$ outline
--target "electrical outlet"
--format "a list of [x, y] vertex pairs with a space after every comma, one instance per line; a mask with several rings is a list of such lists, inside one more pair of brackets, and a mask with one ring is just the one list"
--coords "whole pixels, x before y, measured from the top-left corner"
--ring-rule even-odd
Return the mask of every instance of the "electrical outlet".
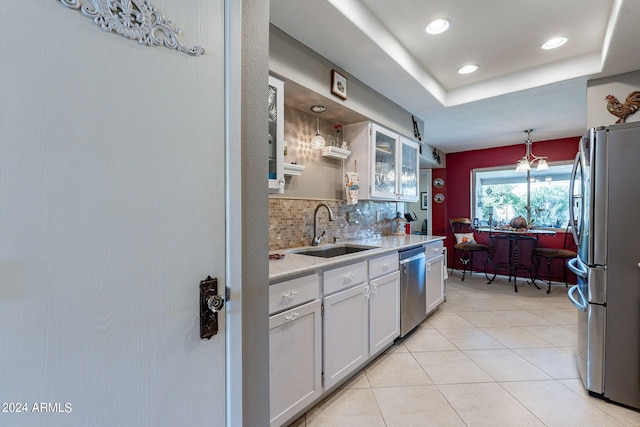
[[376, 211], [376, 220], [377, 222], [381, 221], [382, 217], [381, 213], [380, 211]]

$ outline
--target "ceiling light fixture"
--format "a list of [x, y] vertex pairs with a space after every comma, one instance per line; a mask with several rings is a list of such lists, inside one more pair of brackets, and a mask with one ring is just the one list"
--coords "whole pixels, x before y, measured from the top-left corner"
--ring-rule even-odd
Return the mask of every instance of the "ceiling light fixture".
[[535, 164], [537, 161], [537, 170], [548, 170], [549, 168], [545, 157], [539, 156], [535, 156], [532, 152], [531, 148], [532, 144], [532, 140], [530, 135], [535, 129], [529, 129], [522, 131], [527, 133], [527, 137], [525, 141], [526, 147], [526, 152], [525, 156], [520, 159], [517, 163], [516, 168], [516, 172], [525, 172], [530, 170], [532, 166], [536, 166]]
[[459, 74], [469, 74], [475, 72], [478, 68], [478, 66], [477, 65], [469, 64], [470, 65], [466, 65], [460, 68], [458, 71]]
[[311, 149], [321, 149], [325, 147], [325, 139], [320, 135], [319, 128], [319, 114], [325, 112], [327, 107], [320, 105], [315, 105], [310, 108], [312, 112], [316, 113], [317, 129], [317, 133], [311, 140]]
[[554, 49], [559, 47], [567, 43], [568, 39], [565, 37], [557, 37], [549, 40], [544, 43], [541, 47], [542, 49], [547, 50]]
[[427, 25], [426, 30], [427, 34], [435, 35], [440, 34], [448, 30], [450, 26], [450, 21], [443, 19], [436, 19]]

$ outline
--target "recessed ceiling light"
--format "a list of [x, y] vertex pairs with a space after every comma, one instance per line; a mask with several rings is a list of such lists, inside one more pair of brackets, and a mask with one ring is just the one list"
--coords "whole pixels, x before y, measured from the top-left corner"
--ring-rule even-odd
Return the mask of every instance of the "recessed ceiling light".
[[458, 71], [459, 74], [469, 74], [475, 72], [478, 68], [478, 66], [477, 65], [469, 64], [471, 65], [466, 65], [460, 68]]
[[553, 49], [557, 48], [565, 44], [568, 40], [566, 37], [557, 37], [549, 40], [542, 45], [541, 48], [546, 50]]
[[449, 20], [443, 19], [437, 19], [433, 21], [426, 27], [426, 33], [434, 35], [439, 34], [444, 32], [449, 28], [450, 24]]

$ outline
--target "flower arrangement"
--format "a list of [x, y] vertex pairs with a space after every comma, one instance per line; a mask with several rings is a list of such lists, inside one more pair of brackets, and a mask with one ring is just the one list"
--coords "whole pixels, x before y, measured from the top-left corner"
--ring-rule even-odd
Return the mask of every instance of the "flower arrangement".
[[342, 125], [340, 124], [335, 124], [333, 127], [336, 132], [336, 144], [339, 146], [341, 142]]

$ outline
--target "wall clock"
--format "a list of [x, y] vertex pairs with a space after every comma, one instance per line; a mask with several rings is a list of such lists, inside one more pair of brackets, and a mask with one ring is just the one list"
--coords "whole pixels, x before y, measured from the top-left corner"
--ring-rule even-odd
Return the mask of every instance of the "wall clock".
[[443, 187], [445, 182], [444, 181], [442, 178], [435, 178], [433, 182], [433, 186], [436, 188], [441, 188]]
[[434, 196], [434, 201], [437, 203], [443, 203], [445, 199], [445, 198], [444, 194], [440, 193], [436, 193]]

